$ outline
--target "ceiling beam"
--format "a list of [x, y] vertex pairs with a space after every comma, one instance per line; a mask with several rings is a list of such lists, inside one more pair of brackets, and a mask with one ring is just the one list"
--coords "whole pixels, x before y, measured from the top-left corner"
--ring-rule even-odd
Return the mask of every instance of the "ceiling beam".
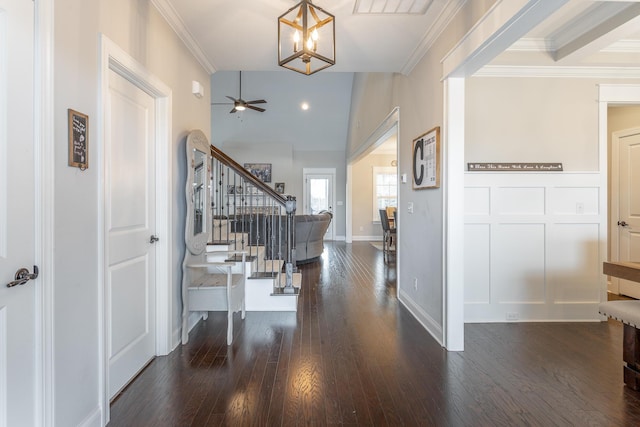
[[619, 40], [637, 32], [640, 27], [640, 3], [633, 3], [622, 10], [597, 24], [591, 26], [589, 30], [583, 33], [572, 40], [557, 48], [552, 56], [556, 62], [570, 60], [574, 61], [596, 53]]
[[442, 60], [443, 70], [443, 79], [449, 77], [464, 77], [472, 75], [547, 18], [565, 4], [568, 0], [498, 0], [482, 18]]

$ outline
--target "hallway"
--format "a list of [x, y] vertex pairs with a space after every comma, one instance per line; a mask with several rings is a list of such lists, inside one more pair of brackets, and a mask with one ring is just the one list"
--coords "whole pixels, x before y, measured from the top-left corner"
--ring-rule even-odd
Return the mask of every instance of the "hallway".
[[582, 323], [475, 324], [466, 326], [465, 353], [449, 353], [442, 349], [396, 299], [394, 264], [384, 266], [381, 252], [367, 242], [328, 243], [321, 261], [302, 266], [303, 281], [298, 313], [248, 313], [243, 323], [236, 314], [235, 340], [230, 348], [225, 343], [226, 313], [212, 313], [191, 332], [189, 344], [164, 357], [157, 357], [112, 405], [110, 426], [323, 425], [453, 426], [504, 425], [637, 425], [640, 421], [640, 394], [622, 387], [622, 328], [618, 322]]

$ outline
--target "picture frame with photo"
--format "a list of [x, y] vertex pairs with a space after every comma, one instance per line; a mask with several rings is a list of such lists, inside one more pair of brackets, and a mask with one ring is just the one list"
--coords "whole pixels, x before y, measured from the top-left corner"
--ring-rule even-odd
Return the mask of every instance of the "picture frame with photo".
[[283, 182], [276, 182], [274, 186], [275, 191], [280, 194], [284, 194], [285, 190], [285, 183]]
[[272, 179], [272, 164], [268, 163], [244, 163], [244, 168], [250, 172], [254, 176], [260, 180], [265, 183], [270, 183]]

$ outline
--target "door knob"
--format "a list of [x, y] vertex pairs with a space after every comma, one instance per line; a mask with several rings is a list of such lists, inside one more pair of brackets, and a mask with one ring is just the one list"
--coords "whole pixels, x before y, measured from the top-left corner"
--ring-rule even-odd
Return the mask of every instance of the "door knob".
[[153, 244], [161, 239], [155, 235], [151, 235], [150, 238], [149, 243]]
[[34, 265], [34, 273], [29, 273], [29, 270], [26, 268], [20, 268], [16, 273], [14, 277], [15, 280], [8, 283], [6, 287], [13, 287], [19, 285], [24, 285], [30, 280], [37, 279], [39, 271], [37, 266]]
[[629, 224], [624, 221], [618, 221], [617, 224], [618, 225], [623, 227], [627, 227], [628, 225]]

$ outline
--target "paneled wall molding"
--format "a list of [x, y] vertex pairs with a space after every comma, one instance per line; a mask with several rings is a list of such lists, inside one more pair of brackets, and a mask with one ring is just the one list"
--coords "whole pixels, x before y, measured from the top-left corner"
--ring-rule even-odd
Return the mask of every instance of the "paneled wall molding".
[[605, 257], [602, 242], [606, 240], [606, 184], [600, 172], [522, 173], [479, 173], [467, 172], [465, 178], [465, 322], [546, 321], [600, 321], [597, 307], [606, 288], [606, 280], [601, 267]]

